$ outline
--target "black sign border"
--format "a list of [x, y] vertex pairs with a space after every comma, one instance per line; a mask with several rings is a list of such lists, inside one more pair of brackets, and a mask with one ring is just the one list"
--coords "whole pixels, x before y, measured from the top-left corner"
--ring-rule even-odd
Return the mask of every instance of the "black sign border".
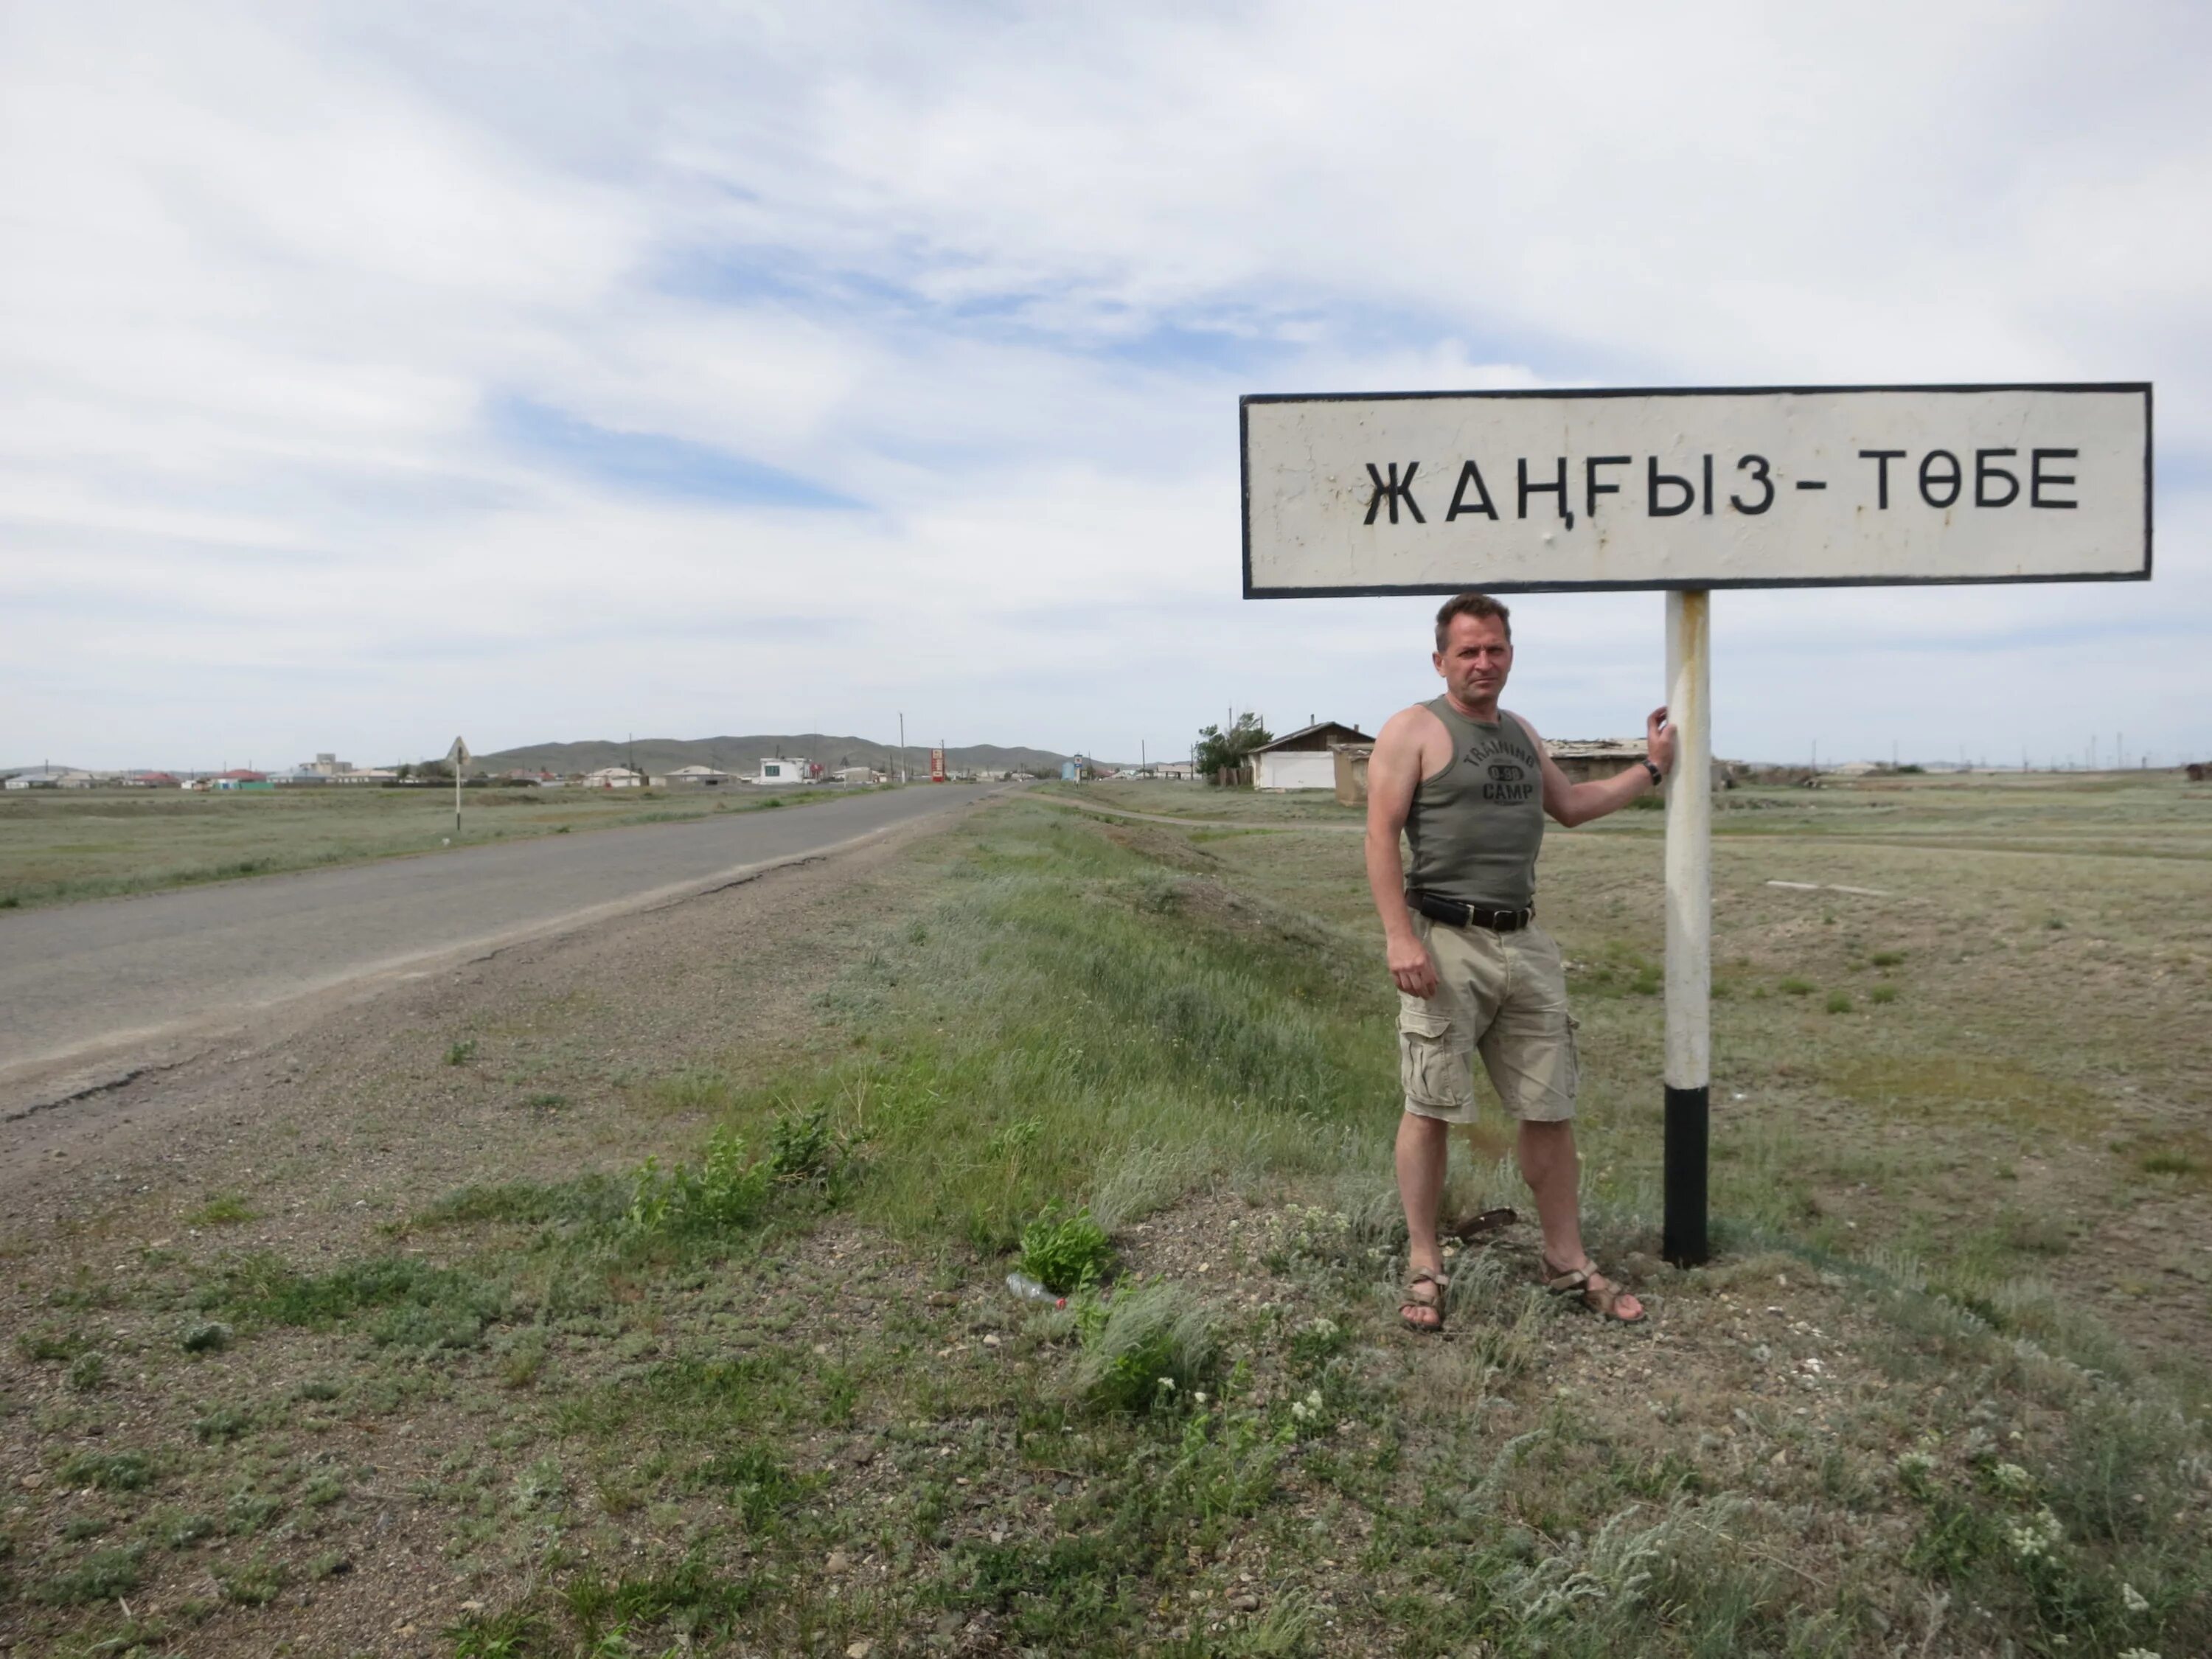
[[1977, 576], [1735, 578], [1709, 580], [1504, 582], [1480, 585], [1481, 591], [1494, 592], [1689, 591], [1709, 589], [1941, 586], [2149, 580], [2152, 575], [2154, 488], [2153, 382], [2113, 381], [1573, 388], [1319, 393], [1250, 393], [1239, 398], [1240, 480], [1242, 494], [1243, 597], [1247, 599], [1310, 599], [1455, 593], [1468, 590], [1470, 584], [1370, 585], [1322, 587], [1257, 587], [1252, 579], [1249, 415], [1255, 404], [1407, 401], [1470, 398], [1542, 399], [1719, 396], [1801, 396], [1891, 392], [1966, 394], [2021, 391], [2069, 393], [2140, 393], [2143, 399], [2144, 454], [2143, 550], [2141, 570]]

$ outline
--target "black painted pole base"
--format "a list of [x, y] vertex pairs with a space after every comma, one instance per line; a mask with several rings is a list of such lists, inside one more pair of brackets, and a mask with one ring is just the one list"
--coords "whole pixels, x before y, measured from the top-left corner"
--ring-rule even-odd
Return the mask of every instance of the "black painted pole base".
[[1663, 1195], [1662, 1255], [1674, 1266], [1685, 1267], [1704, 1265], [1709, 1259], [1707, 1191], [1710, 1087], [1679, 1088], [1670, 1085], [1665, 1087], [1663, 1155]]

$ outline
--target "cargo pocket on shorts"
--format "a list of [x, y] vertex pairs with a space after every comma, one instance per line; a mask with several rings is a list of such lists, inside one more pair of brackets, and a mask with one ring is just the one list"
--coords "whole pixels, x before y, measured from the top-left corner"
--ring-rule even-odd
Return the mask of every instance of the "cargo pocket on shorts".
[[1578, 1097], [1579, 1083], [1579, 1050], [1578, 1034], [1582, 1021], [1570, 1011], [1566, 1018], [1565, 1057], [1566, 1090], [1571, 1103]]
[[1439, 1112], [1461, 1110], [1473, 1103], [1470, 1064], [1452, 1051], [1449, 1018], [1422, 1008], [1402, 1007], [1398, 1018], [1402, 1089], [1409, 1103]]

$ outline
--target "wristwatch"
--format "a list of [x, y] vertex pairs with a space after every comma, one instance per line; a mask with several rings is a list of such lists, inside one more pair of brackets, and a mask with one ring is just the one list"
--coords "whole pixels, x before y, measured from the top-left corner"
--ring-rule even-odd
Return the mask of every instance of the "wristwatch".
[[1650, 775], [1653, 785], [1656, 788], [1663, 785], [1664, 775], [1657, 765], [1647, 757], [1643, 759], [1639, 763]]

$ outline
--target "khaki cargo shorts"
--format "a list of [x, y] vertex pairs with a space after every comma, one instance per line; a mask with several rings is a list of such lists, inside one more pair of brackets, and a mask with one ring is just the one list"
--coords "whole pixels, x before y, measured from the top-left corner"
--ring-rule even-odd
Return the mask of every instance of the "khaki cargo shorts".
[[1553, 937], [1534, 924], [1509, 933], [1436, 921], [1416, 912], [1410, 920], [1436, 963], [1440, 982], [1433, 997], [1425, 1000], [1401, 993], [1399, 1030], [1405, 1111], [1450, 1122], [1472, 1122], [1476, 1115], [1472, 1055], [1478, 1051], [1502, 1105], [1516, 1119], [1544, 1122], [1571, 1119], [1578, 1082], [1577, 1021], [1568, 1009], [1561, 954]]

